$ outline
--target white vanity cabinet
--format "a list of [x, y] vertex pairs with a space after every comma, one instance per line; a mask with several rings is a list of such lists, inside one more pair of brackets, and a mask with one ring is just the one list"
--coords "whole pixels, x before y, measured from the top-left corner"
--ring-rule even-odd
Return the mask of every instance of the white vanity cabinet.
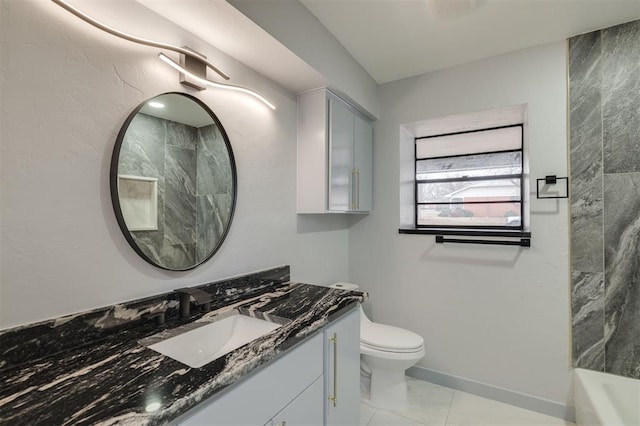
[[325, 424], [329, 426], [348, 425], [359, 425], [360, 393], [360, 310], [358, 309], [330, 325], [324, 331], [325, 354], [324, 359], [324, 378], [326, 391], [325, 406]]
[[[242, 382], [202, 403], [172, 422], [173, 425], [239, 425], [297, 426], [348, 425], [359, 425], [359, 308], [333, 323], [288, 353], [246, 377]], [[332, 400], [337, 395], [335, 406]], [[331, 340], [335, 335], [336, 341]]]
[[[309, 399], [311, 394], [303, 396], [306, 390], [323, 376], [323, 341], [322, 334], [318, 334], [273, 362], [246, 378], [241, 382], [221, 395], [213, 397], [209, 404], [205, 401], [177, 420], [174, 424], [183, 425], [211, 425], [238, 426], [271, 424], [271, 420], [286, 407], [301, 405]], [[322, 403], [320, 402], [322, 395], [316, 395], [316, 410], [314, 419], [312, 409], [307, 419], [314, 425], [323, 425]], [[298, 396], [302, 396], [301, 402], [297, 401]]]
[[297, 178], [297, 213], [369, 213], [372, 208], [372, 180], [373, 134], [372, 124], [367, 117], [327, 89], [320, 89], [298, 95]]

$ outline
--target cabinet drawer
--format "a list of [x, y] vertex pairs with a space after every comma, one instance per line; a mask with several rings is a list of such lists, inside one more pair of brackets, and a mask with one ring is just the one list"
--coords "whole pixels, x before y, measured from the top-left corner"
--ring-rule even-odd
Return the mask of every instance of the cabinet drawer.
[[296, 426], [322, 426], [324, 418], [323, 407], [322, 403], [324, 391], [322, 376], [314, 382], [281, 411], [269, 422], [264, 426], [283, 426], [287, 425]]
[[[219, 396], [212, 397], [178, 419], [175, 423], [182, 425], [262, 425], [277, 414], [284, 407], [319, 377], [323, 374], [323, 339], [320, 333], [271, 363], [233, 385], [228, 391]], [[323, 402], [319, 401], [320, 407]]]

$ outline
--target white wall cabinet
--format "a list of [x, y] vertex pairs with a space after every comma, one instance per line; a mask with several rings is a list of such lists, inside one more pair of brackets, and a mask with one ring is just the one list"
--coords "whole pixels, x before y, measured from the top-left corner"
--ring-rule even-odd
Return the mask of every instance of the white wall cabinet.
[[325, 404], [325, 422], [326, 426], [351, 425], [359, 425], [360, 389], [360, 310], [358, 309], [327, 327], [324, 332], [325, 355], [324, 360], [324, 377], [326, 393]]
[[328, 90], [321, 89], [299, 95], [298, 100], [298, 141], [297, 164], [297, 213], [369, 213], [372, 208], [372, 179], [373, 133], [372, 123], [363, 115], [350, 105]]
[[[221, 394], [203, 402], [171, 423], [175, 425], [197, 426], [204, 425], [254, 425], [285, 426], [358, 425], [359, 419], [359, 308], [330, 325], [302, 344]], [[337, 394], [336, 405], [328, 399]], [[335, 334], [337, 342], [329, 341]]]

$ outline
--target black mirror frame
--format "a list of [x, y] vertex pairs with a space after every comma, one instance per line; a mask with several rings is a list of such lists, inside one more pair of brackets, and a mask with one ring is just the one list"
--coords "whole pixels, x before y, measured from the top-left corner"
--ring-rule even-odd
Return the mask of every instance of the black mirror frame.
[[[178, 92], [165, 92], [144, 101], [132, 111], [123, 124], [118, 134], [113, 150], [110, 168], [110, 191], [113, 208], [119, 226], [125, 238], [133, 250], [143, 259], [150, 264], [161, 269], [171, 271], [189, 271], [207, 262], [219, 249], [227, 237], [230, 228], [234, 218], [237, 196], [237, 172], [234, 154], [231, 144], [225, 129], [219, 119], [207, 105], [199, 99], [189, 94]], [[143, 252], [135, 241], [125, 222], [120, 205], [118, 190], [118, 168], [121, 148], [126, 133], [131, 122], [145, 104], [147, 104], [151, 99], [170, 94], [185, 96], [196, 103], [208, 113], [218, 128], [225, 142], [231, 167], [233, 192], [230, 209], [229, 219], [218, 242], [208, 255], [201, 261], [187, 268], [181, 269], [168, 268], [155, 262], [151, 259]]]

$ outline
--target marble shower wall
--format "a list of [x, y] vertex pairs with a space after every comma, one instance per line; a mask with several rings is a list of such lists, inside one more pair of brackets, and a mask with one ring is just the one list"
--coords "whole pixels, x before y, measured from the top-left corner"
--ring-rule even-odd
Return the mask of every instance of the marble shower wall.
[[571, 176], [571, 240], [573, 359], [574, 366], [602, 371], [640, 379], [640, 58], [640, 20], [570, 38], [569, 43], [570, 162]]
[[210, 182], [230, 182], [231, 167], [222, 135], [215, 124], [198, 128], [144, 114], [139, 112], [130, 124], [121, 148], [118, 173], [123, 174], [158, 178], [158, 229], [153, 231], [131, 231], [132, 235], [137, 244], [149, 258], [172, 269], [185, 269], [204, 260], [219, 240], [229, 219], [224, 213], [211, 212], [227, 212], [232, 198], [232, 189], [229, 185], [215, 185]]

